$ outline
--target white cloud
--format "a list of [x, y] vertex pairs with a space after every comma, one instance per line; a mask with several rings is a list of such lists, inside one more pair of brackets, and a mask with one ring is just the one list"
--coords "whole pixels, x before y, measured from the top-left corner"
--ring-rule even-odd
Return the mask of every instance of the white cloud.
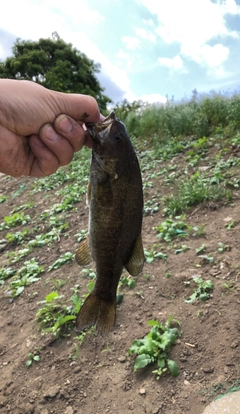
[[118, 57], [116, 58], [123, 59], [127, 59], [125, 60], [129, 59], [129, 54], [125, 53], [122, 49], [120, 49], [116, 56]]
[[127, 49], [131, 50], [135, 50], [139, 47], [140, 43], [139, 39], [135, 37], [123, 36], [122, 39], [123, 43], [125, 44]]
[[[192, 59], [203, 66], [209, 65], [210, 67], [219, 65], [226, 60], [228, 54], [227, 49], [222, 45], [209, 46], [209, 40], [213, 41], [220, 36], [224, 37], [229, 36], [233, 38], [240, 38], [239, 32], [229, 30], [226, 25], [225, 14], [236, 14], [240, 15], [240, 6], [233, 0], [218, 0], [214, 3], [210, 0], [172, 0], [157, 2], [154, 0], [137, 0], [142, 4], [152, 13], [158, 17], [158, 26], [155, 32], [167, 43], [179, 42], [181, 55]], [[220, 52], [224, 53], [220, 60]]]
[[196, 62], [204, 64], [212, 68], [219, 67], [223, 62], [227, 60], [229, 53], [229, 49], [221, 44], [217, 44], [213, 46], [210, 46], [206, 44], [205, 44], [200, 47], [192, 57]]
[[138, 99], [151, 104], [154, 103], [166, 103], [167, 99], [166, 96], [162, 96], [162, 95], [155, 93], [151, 93], [153, 94], [145, 94], [141, 95]]
[[176, 57], [170, 58], [166, 58], [162, 57], [158, 58], [158, 63], [159, 61], [160, 65], [165, 66], [176, 71], [178, 70], [185, 71], [187, 70], [184, 68], [183, 62], [180, 56], [178, 55], [174, 56]]
[[156, 35], [153, 33], [149, 32], [146, 30], [142, 28], [136, 28], [135, 31], [137, 36], [141, 37], [140, 38], [149, 40], [154, 43], [156, 42]]

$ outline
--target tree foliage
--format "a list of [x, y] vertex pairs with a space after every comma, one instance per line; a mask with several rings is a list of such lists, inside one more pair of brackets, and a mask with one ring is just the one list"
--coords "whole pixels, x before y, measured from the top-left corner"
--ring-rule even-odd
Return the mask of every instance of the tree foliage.
[[55, 31], [51, 38], [43, 39], [42, 38], [37, 41], [25, 40], [17, 39], [12, 49], [13, 56], [7, 57], [5, 61], [0, 62], [0, 78], [19, 79], [23, 79], [36, 82], [47, 88], [61, 92], [85, 94], [93, 96], [97, 101], [101, 110], [105, 110], [107, 103], [111, 102], [110, 98], [103, 94], [104, 90], [96, 77], [96, 73], [100, 72], [100, 64], [96, 63], [78, 50], [69, 43], [63, 41]]

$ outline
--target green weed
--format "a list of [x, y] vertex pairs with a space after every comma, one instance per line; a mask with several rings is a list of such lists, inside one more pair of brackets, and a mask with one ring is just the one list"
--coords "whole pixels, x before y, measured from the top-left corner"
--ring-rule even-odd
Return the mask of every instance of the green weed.
[[29, 367], [34, 363], [32, 362], [39, 362], [40, 360], [40, 355], [35, 354], [31, 353], [29, 353], [28, 356], [28, 360], [26, 362], [26, 366]]
[[0, 197], [0, 204], [1, 204], [8, 200], [8, 197], [3, 195], [1, 196]]
[[37, 276], [44, 271], [44, 267], [39, 265], [38, 263], [34, 258], [30, 260], [25, 262], [24, 261], [24, 266], [23, 266], [18, 270], [16, 274], [12, 279], [9, 284], [8, 293], [11, 297], [16, 297], [20, 295], [24, 290], [26, 286], [30, 285], [35, 282], [36, 282], [41, 279]]
[[187, 229], [187, 224], [183, 221], [182, 220], [176, 221], [169, 219], [166, 220], [159, 225], [154, 228], [154, 230], [158, 233], [157, 237], [169, 243], [170, 242], [175, 238], [178, 237], [183, 237], [187, 236], [187, 233], [185, 229]]
[[28, 230], [27, 228], [22, 231], [18, 231], [14, 233], [7, 233], [6, 238], [9, 243], [12, 243], [21, 244], [26, 236], [29, 234], [29, 228]]
[[24, 213], [14, 213], [13, 215], [4, 217], [4, 223], [1, 223], [0, 226], [0, 230], [8, 229], [12, 227], [15, 227], [20, 225], [24, 225], [26, 224], [31, 220], [29, 215], [24, 215]]
[[148, 251], [145, 249], [144, 250], [144, 254], [146, 262], [146, 263], [151, 264], [154, 260], [159, 259], [161, 259], [166, 260], [167, 256], [167, 255], [161, 252], [159, 252], [155, 250], [151, 249], [152, 250]]
[[42, 332], [49, 332], [58, 338], [63, 335], [69, 332], [69, 330], [73, 328], [73, 322], [74, 322], [82, 304], [82, 300], [78, 294], [79, 288], [78, 286], [75, 286], [74, 293], [70, 299], [71, 305], [67, 304], [64, 300], [64, 296], [60, 295], [56, 292], [52, 292], [46, 296], [44, 301], [38, 302], [38, 304], [45, 305], [37, 311], [36, 318], [39, 324], [39, 327]]
[[157, 363], [157, 370], [152, 371], [156, 376], [158, 380], [162, 374], [169, 369], [171, 373], [174, 377], [178, 375], [179, 371], [177, 364], [172, 360], [167, 357], [171, 347], [175, 344], [177, 339], [179, 336], [179, 332], [177, 328], [171, 328], [171, 322], [174, 322], [178, 324], [180, 323], [171, 316], [165, 324], [165, 325], [160, 324], [157, 320], [149, 320], [148, 325], [152, 327], [147, 335], [142, 339], [138, 339], [133, 341], [132, 345], [128, 351], [129, 355], [132, 354], [137, 354], [134, 365], [134, 373], [138, 369], [143, 368], [152, 363]]
[[5, 281], [5, 280], [10, 278], [16, 274], [17, 270], [10, 267], [6, 268], [0, 268], [0, 285], [3, 285]]
[[74, 258], [74, 254], [70, 252], [66, 252], [60, 256], [50, 267], [49, 265], [48, 272], [55, 270], [59, 268], [63, 265], [67, 263], [71, 263]]
[[192, 303], [193, 301], [200, 300], [205, 301], [210, 298], [210, 296], [214, 288], [214, 285], [211, 280], [203, 281], [202, 278], [198, 277], [194, 277], [193, 280], [197, 286], [192, 294], [189, 299], [185, 300], [185, 303]]

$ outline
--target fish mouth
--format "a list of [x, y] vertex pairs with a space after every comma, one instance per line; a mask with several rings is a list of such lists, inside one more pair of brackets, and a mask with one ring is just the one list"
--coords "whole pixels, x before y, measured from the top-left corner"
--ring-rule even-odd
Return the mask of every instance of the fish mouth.
[[102, 138], [103, 140], [103, 136], [100, 135], [100, 133], [110, 128], [113, 123], [117, 118], [115, 113], [113, 110], [103, 121], [95, 124], [89, 123], [86, 124], [87, 129], [93, 140], [94, 141], [100, 141], [100, 143]]

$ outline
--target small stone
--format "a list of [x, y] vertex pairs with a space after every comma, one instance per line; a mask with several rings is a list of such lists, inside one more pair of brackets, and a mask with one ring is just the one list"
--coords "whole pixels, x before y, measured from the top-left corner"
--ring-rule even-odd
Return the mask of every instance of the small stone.
[[65, 414], [73, 414], [74, 412], [72, 407], [70, 406], [68, 406], [64, 413]]
[[140, 395], [145, 395], [146, 393], [146, 392], [145, 388], [141, 388], [139, 392]]
[[124, 363], [126, 361], [126, 357], [124, 356], [120, 356], [118, 359], [119, 362]]
[[234, 348], [238, 347], [238, 342], [236, 339], [235, 342], [234, 340], [230, 346], [232, 347], [230, 348]]
[[190, 382], [186, 380], [184, 380], [184, 385], [188, 385], [186, 386], [190, 385]]
[[228, 367], [226, 366], [224, 366], [224, 373], [227, 374], [228, 374]]
[[51, 387], [50, 387], [48, 391], [44, 394], [44, 398], [46, 399], [48, 398], [52, 398], [56, 397], [60, 390], [60, 386], [56, 386], [58, 385]]
[[214, 368], [210, 366], [207, 366], [203, 367], [204, 374], [205, 373], [213, 373], [214, 372]]

